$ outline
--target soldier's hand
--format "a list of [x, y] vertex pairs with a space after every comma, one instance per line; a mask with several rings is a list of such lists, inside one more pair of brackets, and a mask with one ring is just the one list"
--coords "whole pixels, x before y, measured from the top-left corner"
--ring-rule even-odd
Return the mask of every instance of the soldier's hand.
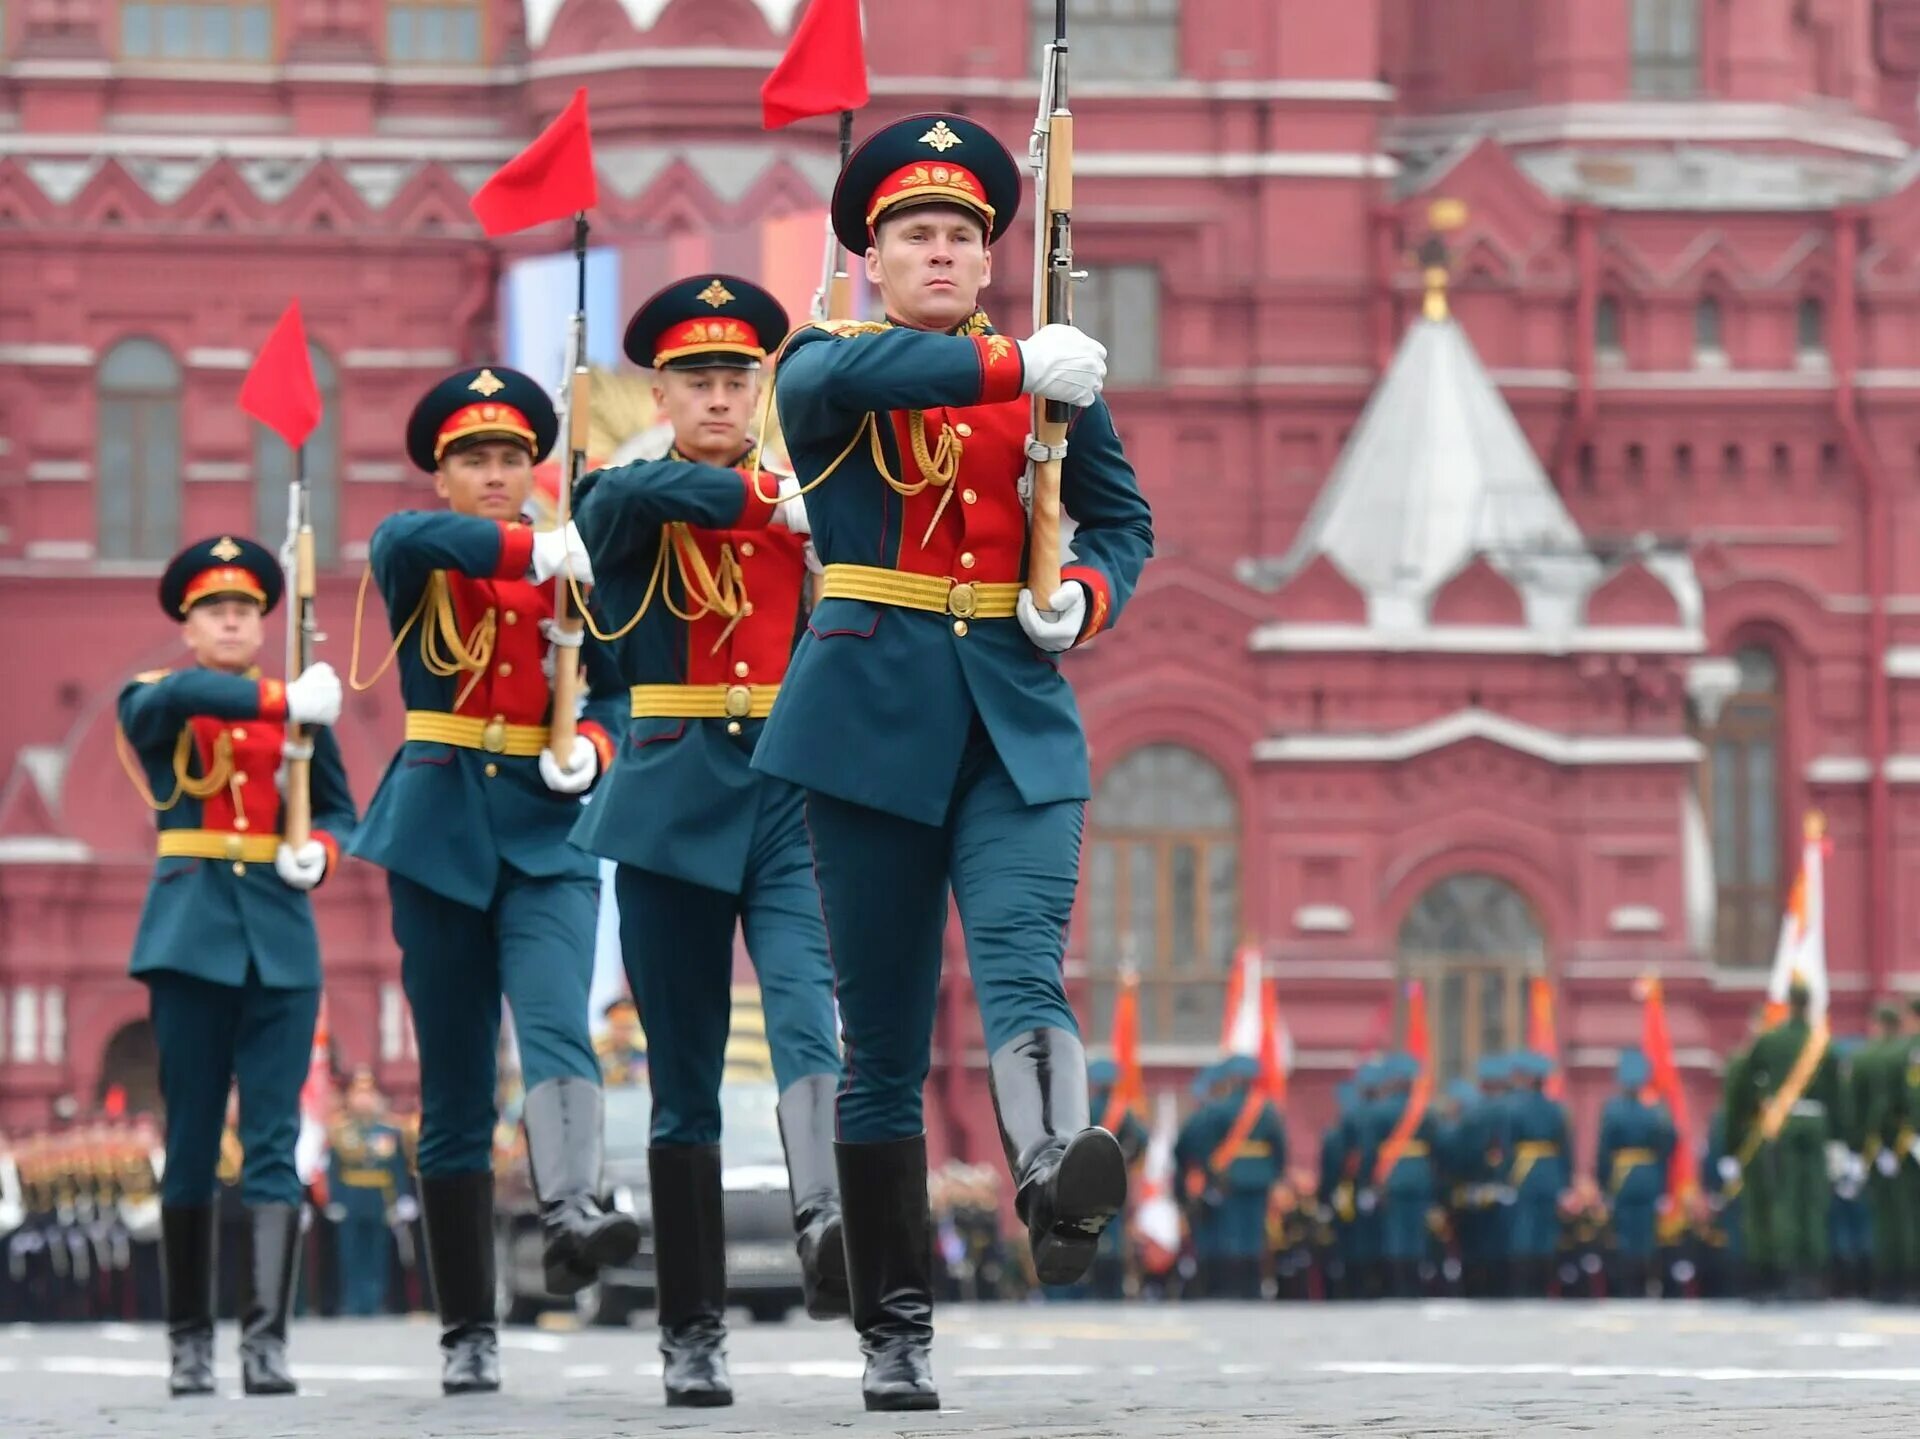
[[1892, 1149], [1882, 1149], [1875, 1158], [1874, 1167], [1884, 1177], [1891, 1178], [1897, 1176], [1900, 1168], [1900, 1156]]
[[779, 484], [779, 497], [775, 504], [774, 517], [778, 524], [795, 534], [805, 536], [811, 535], [810, 525], [799, 480], [792, 476], [781, 476]]
[[420, 1216], [420, 1208], [418, 1202], [410, 1195], [402, 1195], [396, 1199], [393, 1209], [393, 1221], [403, 1224], [410, 1224]]
[[1047, 610], [1037, 609], [1031, 589], [1022, 588], [1017, 599], [1016, 614], [1023, 631], [1038, 648], [1053, 653], [1064, 652], [1074, 644], [1084, 626], [1087, 600], [1085, 587], [1076, 581], [1064, 581], [1051, 596]]
[[320, 883], [324, 876], [327, 863], [326, 847], [318, 840], [310, 839], [297, 849], [283, 842], [277, 848], [274, 863], [276, 872], [288, 887], [300, 891], [310, 891]]
[[535, 533], [529, 573], [534, 583], [543, 583], [564, 571], [582, 585], [592, 585], [593, 574], [589, 555], [575, 524], [569, 521], [563, 528]]
[[569, 795], [580, 795], [592, 786], [598, 770], [598, 752], [588, 736], [576, 734], [568, 765], [563, 770], [550, 749], [541, 749], [538, 760], [539, 772], [544, 783], [553, 792]]
[[1048, 324], [1019, 344], [1024, 368], [1023, 392], [1079, 407], [1090, 406], [1102, 391], [1106, 369], [1106, 347], [1070, 325]]
[[1742, 1167], [1737, 1157], [1728, 1155], [1722, 1157], [1718, 1162], [1716, 1169], [1723, 1183], [1731, 1184], [1740, 1178]]
[[343, 694], [339, 678], [330, 663], [322, 661], [310, 666], [297, 677], [286, 684], [284, 694], [288, 720], [305, 725], [331, 725], [337, 722], [341, 711]]

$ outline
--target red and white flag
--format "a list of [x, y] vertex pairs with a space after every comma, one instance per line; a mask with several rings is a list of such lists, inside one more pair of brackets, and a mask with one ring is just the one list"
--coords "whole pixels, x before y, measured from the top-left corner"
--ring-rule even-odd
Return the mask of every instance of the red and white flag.
[[1805, 818], [1801, 867], [1790, 893], [1769, 980], [1766, 1024], [1776, 1024], [1787, 1015], [1789, 989], [1797, 975], [1810, 990], [1809, 1018], [1816, 1022], [1824, 1020], [1828, 1007], [1828, 983], [1825, 924], [1824, 862], [1832, 847], [1826, 836], [1824, 816], [1816, 810]]
[[1275, 1103], [1284, 1102], [1291, 1063], [1291, 1038], [1283, 1039], [1284, 1031], [1272, 982], [1264, 977], [1264, 957], [1257, 945], [1245, 944], [1237, 951], [1229, 978], [1221, 1044], [1224, 1053], [1254, 1058], [1260, 1067], [1259, 1085]]
[[323, 1203], [330, 1146], [328, 1124], [333, 1090], [329, 1052], [330, 1048], [326, 1000], [323, 994], [313, 1037], [308, 1074], [300, 1092], [300, 1128], [295, 1147], [296, 1170], [302, 1183], [316, 1189], [316, 1196]]
[[1181, 1212], [1175, 1196], [1175, 1147], [1178, 1130], [1177, 1102], [1172, 1092], [1162, 1091], [1157, 1098], [1155, 1119], [1140, 1179], [1140, 1199], [1131, 1212], [1131, 1231], [1140, 1248], [1141, 1265], [1146, 1272], [1157, 1275], [1168, 1273], [1178, 1260], [1182, 1239]]

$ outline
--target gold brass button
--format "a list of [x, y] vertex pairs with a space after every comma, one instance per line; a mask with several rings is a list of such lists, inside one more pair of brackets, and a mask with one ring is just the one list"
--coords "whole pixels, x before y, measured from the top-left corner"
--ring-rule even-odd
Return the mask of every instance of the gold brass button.
[[971, 568], [975, 567], [975, 556], [970, 552], [963, 552], [960, 558], [960, 562], [963, 568]]
[[244, 742], [247, 737], [247, 730], [243, 727], [235, 727], [232, 731], [232, 738], [237, 742]]
[[243, 862], [234, 862], [232, 866], [232, 873], [237, 876], [244, 876], [247, 870], [247, 865]]
[[972, 618], [975, 614], [977, 609], [977, 596], [973, 584], [965, 582], [960, 582], [953, 585], [949, 592], [947, 608], [950, 614], [962, 619]]
[[726, 726], [727, 732], [731, 735], [738, 735], [742, 733], [742, 724], [737, 720], [730, 720]]
[[236, 815], [234, 822], [236, 830], [244, 831], [250, 828], [250, 822], [244, 814]]
[[508, 677], [512, 674], [513, 668], [511, 662], [501, 662], [497, 668], [498, 675], [503, 678]]
[[970, 424], [964, 422], [960, 422], [954, 426], [955, 434], [961, 438], [967, 438], [971, 436], [972, 432]]
[[225, 838], [224, 845], [226, 857], [231, 860], [239, 860], [243, 852], [243, 842], [239, 834], [230, 834]]
[[976, 502], [978, 498], [977, 492], [971, 488], [965, 488], [962, 493], [963, 502], [967, 504], [972, 504]]
[[482, 748], [487, 752], [495, 754], [503, 753], [506, 741], [506, 725], [504, 715], [495, 714], [482, 729]]
[[502, 617], [504, 623], [508, 625], [513, 625], [517, 623], [517, 613], [510, 609], [505, 611]]
[[743, 542], [740, 547], [740, 553], [742, 557], [752, 557], [755, 553], [755, 546], [750, 542]]
[[492, 762], [488, 762], [484, 768], [485, 775], [489, 778], [497, 777], [499, 772], [498, 765]]
[[966, 636], [969, 630], [969, 626], [965, 620], [956, 620], [952, 626], [953, 632], [957, 637], [962, 637]]
[[749, 672], [749, 664], [745, 661], [738, 661], [734, 666], [734, 673], [736, 677], [745, 678]]
[[752, 699], [750, 686], [742, 685], [732, 685], [726, 689], [724, 704], [724, 711], [727, 716], [736, 719], [748, 716], [750, 712]]

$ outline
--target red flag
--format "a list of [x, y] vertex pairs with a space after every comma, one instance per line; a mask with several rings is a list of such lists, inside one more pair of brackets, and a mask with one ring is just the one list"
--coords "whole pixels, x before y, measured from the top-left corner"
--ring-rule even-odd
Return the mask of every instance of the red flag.
[[568, 106], [531, 144], [488, 179], [472, 197], [470, 205], [488, 237], [501, 236], [593, 208], [598, 198], [588, 118], [587, 90], [579, 88]]
[[763, 128], [772, 130], [812, 116], [862, 108], [869, 100], [859, 0], [812, 0], [794, 31], [785, 55], [762, 85]]
[[1554, 1062], [1554, 1067], [1543, 1092], [1550, 1098], [1560, 1100], [1564, 1093], [1564, 1078], [1559, 1062], [1551, 988], [1545, 976], [1533, 976], [1529, 982], [1529, 1009], [1528, 1048]]
[[1685, 1199], [1694, 1186], [1694, 1176], [1690, 1161], [1691, 1149], [1684, 1091], [1679, 1077], [1665, 1011], [1662, 985], [1658, 977], [1649, 975], [1640, 984], [1643, 1007], [1642, 1051], [1650, 1066], [1652, 1077], [1650, 1087], [1666, 1105], [1675, 1130], [1675, 1145], [1668, 1176], [1667, 1193], [1677, 1203]]
[[1420, 1129], [1430, 1102], [1432, 1090], [1431, 1050], [1424, 985], [1415, 979], [1407, 984], [1406, 1050], [1418, 1064], [1418, 1071], [1401, 1116], [1376, 1157], [1375, 1183], [1383, 1185]]
[[273, 429], [293, 450], [302, 446], [322, 420], [323, 406], [313, 368], [297, 298], [287, 307], [257, 355], [240, 391], [239, 404], [244, 412]]
[[1129, 969], [1123, 973], [1112, 1022], [1112, 1045], [1119, 1074], [1110, 1096], [1106, 1114], [1099, 1119], [1103, 1127], [1117, 1133], [1120, 1122], [1126, 1114], [1143, 1106], [1145, 1097], [1143, 1075], [1139, 1053], [1138, 976]]
[[1284, 1105], [1288, 1096], [1289, 1078], [1294, 1056], [1291, 1035], [1280, 1012], [1275, 981], [1267, 978], [1262, 987], [1262, 1035], [1260, 1052], [1261, 1082], [1263, 1088], [1276, 1105]]

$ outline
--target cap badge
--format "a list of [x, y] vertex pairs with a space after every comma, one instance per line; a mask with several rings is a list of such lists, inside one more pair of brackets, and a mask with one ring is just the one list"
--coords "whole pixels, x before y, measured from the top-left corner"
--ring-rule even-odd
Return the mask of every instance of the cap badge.
[[472, 391], [479, 393], [484, 397], [489, 397], [506, 388], [506, 384], [495, 377], [489, 368], [483, 368], [479, 375], [472, 381], [468, 388]]
[[920, 141], [927, 144], [937, 152], [942, 153], [961, 144], [961, 138], [949, 128], [944, 120], [940, 120], [927, 132], [920, 137]]
[[695, 297], [716, 309], [733, 301], [736, 297], [716, 278]]
[[211, 547], [210, 552], [213, 557], [224, 562], [230, 562], [238, 558], [242, 553], [242, 549], [231, 536], [223, 536], [218, 542]]

